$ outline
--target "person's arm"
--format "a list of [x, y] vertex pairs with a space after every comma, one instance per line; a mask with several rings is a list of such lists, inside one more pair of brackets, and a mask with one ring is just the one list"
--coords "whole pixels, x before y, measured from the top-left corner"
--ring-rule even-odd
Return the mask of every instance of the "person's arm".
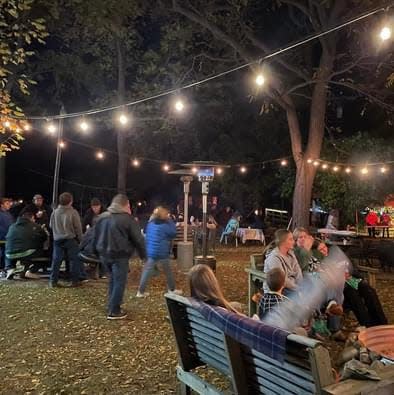
[[146, 259], [146, 254], [145, 241], [142, 235], [141, 230], [139, 226], [135, 220], [130, 216], [129, 221], [129, 238], [137, 250], [139, 256], [142, 260]]
[[72, 216], [72, 220], [74, 231], [77, 237], [79, 243], [82, 239], [82, 234], [83, 234], [82, 230], [82, 226], [81, 222], [80, 217], [77, 211], [74, 208]]
[[166, 237], [171, 240], [175, 238], [176, 236], [176, 226], [174, 222], [170, 219], [167, 221], [166, 228]]

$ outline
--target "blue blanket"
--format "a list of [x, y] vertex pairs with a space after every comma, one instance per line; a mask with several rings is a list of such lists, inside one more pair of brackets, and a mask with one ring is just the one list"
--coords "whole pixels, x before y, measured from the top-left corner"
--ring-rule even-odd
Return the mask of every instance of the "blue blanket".
[[192, 305], [205, 319], [226, 334], [242, 344], [258, 351], [282, 363], [284, 360], [286, 352], [286, 339], [290, 332], [274, 327], [267, 325], [260, 321], [254, 320], [248, 317], [231, 312], [223, 308], [211, 305], [189, 298]]

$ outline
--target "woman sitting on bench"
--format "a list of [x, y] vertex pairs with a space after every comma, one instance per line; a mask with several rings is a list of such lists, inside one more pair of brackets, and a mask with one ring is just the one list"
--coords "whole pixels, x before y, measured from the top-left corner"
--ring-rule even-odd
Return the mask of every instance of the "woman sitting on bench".
[[234, 306], [240, 306], [240, 304], [236, 302], [228, 302], [223, 295], [219, 284], [211, 268], [205, 264], [197, 264], [191, 268], [188, 274], [191, 296], [196, 299], [211, 305], [221, 307], [235, 313], [240, 313]]

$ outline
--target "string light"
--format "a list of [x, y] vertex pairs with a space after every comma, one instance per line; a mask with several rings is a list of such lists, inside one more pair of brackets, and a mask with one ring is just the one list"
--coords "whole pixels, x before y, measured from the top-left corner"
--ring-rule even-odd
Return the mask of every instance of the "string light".
[[4, 127], [9, 128], [10, 128], [11, 124], [8, 120], [4, 122]]
[[216, 168], [215, 171], [216, 174], [221, 175], [223, 173], [223, 169], [221, 168]]
[[89, 129], [89, 124], [85, 121], [83, 120], [80, 124], [80, 126], [79, 124], [81, 130], [85, 132], [86, 131]]
[[262, 86], [264, 85], [265, 81], [265, 79], [263, 75], [261, 74], [257, 75], [257, 76], [255, 81], [257, 85], [261, 87]]
[[141, 207], [142, 206], [142, 202], [138, 202], [137, 205], [137, 206]]
[[25, 131], [29, 131], [31, 129], [31, 125], [29, 123], [25, 123], [23, 127], [23, 128]]
[[379, 34], [380, 39], [383, 41], [389, 40], [391, 37], [391, 29], [388, 27], [386, 26], [382, 28]]
[[308, 159], [307, 162], [309, 164], [310, 164], [314, 161], [312, 159]]
[[54, 134], [56, 131], [56, 126], [52, 123], [50, 123], [47, 127], [47, 129], [50, 134]]
[[246, 173], [247, 170], [245, 166], [241, 166], [240, 170], [241, 172], [242, 173]]
[[104, 159], [105, 156], [103, 151], [99, 151], [97, 152], [96, 153], [96, 158], [100, 160]]
[[334, 172], [338, 172], [339, 171], [339, 167], [338, 166], [334, 166], [333, 169]]
[[361, 169], [361, 174], [364, 175], [368, 174], [368, 168], [365, 167]]
[[139, 167], [140, 165], [140, 161], [138, 159], [134, 159], [132, 162], [132, 165], [135, 167]]
[[121, 125], [125, 125], [127, 124], [129, 120], [127, 116], [126, 115], [122, 113], [123, 114], [120, 114], [118, 119]]
[[198, 171], [199, 170], [195, 167], [191, 167], [193, 168], [191, 170], [193, 174], [196, 174]]
[[285, 167], [283, 166], [287, 166], [288, 162], [287, 160], [283, 160], [280, 162], [281, 166]]
[[387, 172], [387, 168], [385, 167], [381, 167], [380, 170], [381, 173], [386, 173]]
[[349, 167], [348, 166], [345, 170], [345, 171], [347, 174], [351, 173], [351, 168]]
[[185, 106], [182, 100], [178, 99], [178, 101], [177, 99], [174, 105], [175, 110], [178, 112], [182, 112], [184, 110]]
[[314, 161], [313, 164], [315, 167], [319, 166], [319, 162], [318, 161]]
[[326, 170], [328, 167], [328, 165], [324, 163], [322, 166], [322, 169]]
[[167, 172], [170, 170], [170, 166], [168, 164], [164, 164], [163, 166], [163, 170]]
[[67, 146], [66, 145], [64, 141], [60, 141], [59, 144], [58, 144], [61, 149], [63, 149]]

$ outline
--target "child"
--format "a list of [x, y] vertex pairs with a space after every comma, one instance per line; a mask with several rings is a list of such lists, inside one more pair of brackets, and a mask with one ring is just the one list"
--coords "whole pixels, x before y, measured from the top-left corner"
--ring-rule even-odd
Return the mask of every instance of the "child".
[[271, 311], [274, 307], [278, 305], [288, 298], [282, 294], [285, 285], [286, 275], [284, 271], [280, 268], [274, 268], [267, 272], [266, 283], [270, 291], [264, 293], [264, 294], [260, 301], [258, 308], [258, 315], [261, 321], [263, 320], [266, 314]]

